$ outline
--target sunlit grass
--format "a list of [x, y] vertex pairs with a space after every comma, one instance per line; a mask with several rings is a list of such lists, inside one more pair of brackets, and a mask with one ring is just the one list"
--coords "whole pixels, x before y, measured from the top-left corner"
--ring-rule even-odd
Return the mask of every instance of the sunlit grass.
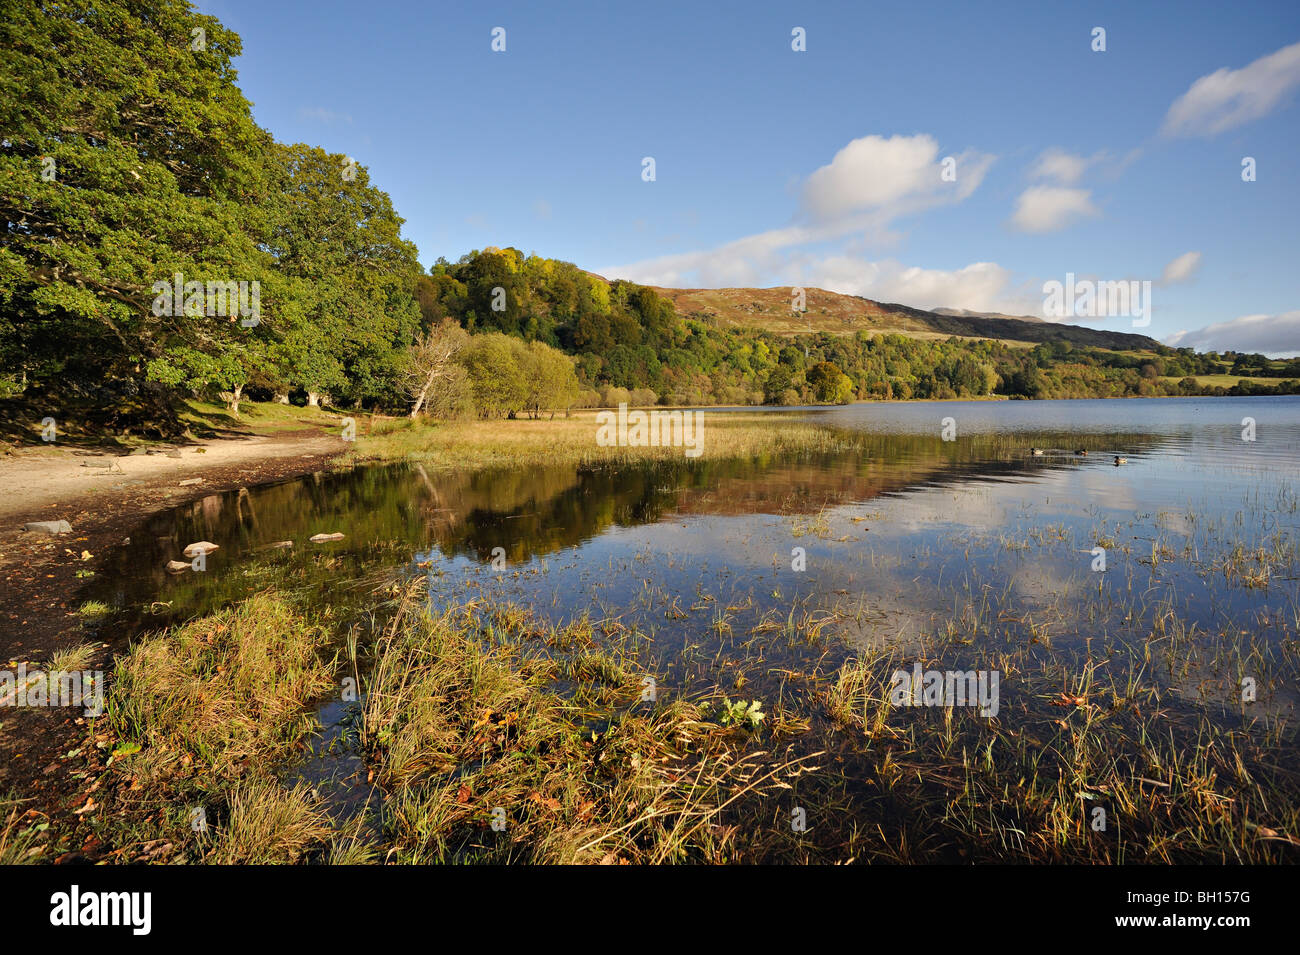
[[[580, 412], [568, 418], [433, 422], [404, 419], [376, 419], [371, 428], [359, 419], [355, 446], [335, 461], [338, 468], [375, 461], [410, 460], [431, 468], [579, 465], [683, 459], [682, 447], [601, 447], [596, 443], [597, 423], [594, 412]], [[707, 412], [697, 418], [702, 422], [701, 459], [720, 459], [805, 451], [845, 450], [854, 440], [849, 436], [792, 417], [777, 425], [773, 414], [736, 412], [721, 413]]]

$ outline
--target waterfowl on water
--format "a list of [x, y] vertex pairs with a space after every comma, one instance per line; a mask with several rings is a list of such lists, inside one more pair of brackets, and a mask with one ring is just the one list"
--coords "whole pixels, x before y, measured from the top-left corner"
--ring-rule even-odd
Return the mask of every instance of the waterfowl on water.
[[1117, 466], [1125, 464], [1128, 462], [1128, 458], [1121, 456], [1114, 456], [1114, 464]]
[[1077, 456], [1087, 456], [1089, 452], [1085, 449], [1078, 449], [1073, 452]]
[[1033, 456], [1043, 456], [1044, 454], [1043, 449], [1037, 448], [1035, 447], [1030, 449], [1030, 454]]

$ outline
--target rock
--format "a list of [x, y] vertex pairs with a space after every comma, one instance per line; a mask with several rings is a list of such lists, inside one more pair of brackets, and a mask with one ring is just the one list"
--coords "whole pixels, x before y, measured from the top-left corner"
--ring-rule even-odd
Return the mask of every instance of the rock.
[[343, 533], [333, 533], [331, 534], [318, 534], [311, 537], [310, 540], [313, 543], [321, 543], [342, 540], [346, 537]]
[[176, 458], [178, 459], [182, 457], [182, 454], [180, 450], [171, 450], [164, 453], [170, 458]]
[[182, 487], [203, 484], [203, 478], [191, 478], [179, 482], [178, 486]]
[[169, 560], [166, 565], [166, 570], [170, 573], [181, 573], [191, 569], [191, 563], [173, 560]]
[[188, 545], [183, 552], [184, 556], [192, 558], [200, 553], [210, 553], [220, 548], [219, 545], [206, 541], [201, 541]]
[[60, 520], [56, 521], [45, 521], [28, 523], [24, 525], [24, 531], [40, 532], [49, 535], [57, 535], [71, 533], [72, 529], [69, 523], [65, 520]]

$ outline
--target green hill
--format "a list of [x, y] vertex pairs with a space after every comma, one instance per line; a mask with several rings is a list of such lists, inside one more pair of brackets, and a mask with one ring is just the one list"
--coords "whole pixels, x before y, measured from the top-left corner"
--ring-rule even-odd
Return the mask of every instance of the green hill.
[[715, 322], [721, 327], [755, 328], [785, 336], [821, 332], [844, 336], [860, 331], [928, 339], [952, 337], [1026, 343], [1067, 342], [1074, 346], [1127, 350], [1152, 349], [1158, 342], [1144, 335], [1039, 320], [1031, 317], [993, 316], [953, 310], [931, 311], [813, 288], [805, 289], [806, 311], [798, 315], [791, 308], [794, 289], [787, 287], [764, 288], [680, 289], [653, 287], [658, 294], [670, 300], [680, 315]]

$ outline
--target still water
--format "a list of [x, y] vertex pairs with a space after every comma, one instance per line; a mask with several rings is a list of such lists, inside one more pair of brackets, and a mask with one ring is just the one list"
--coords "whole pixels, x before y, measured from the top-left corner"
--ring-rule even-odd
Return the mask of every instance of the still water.
[[[363, 468], [215, 495], [148, 519], [83, 595], [107, 601], [138, 626], [175, 622], [265, 587], [276, 573], [330, 601], [362, 607], [395, 578], [424, 573], [434, 604], [472, 599], [512, 603], [559, 624], [586, 616], [640, 630], [665, 668], [685, 652], [722, 659], [746, 654], [749, 642], [797, 624], [840, 634], [845, 648], [892, 643], [910, 652], [937, 633], [963, 633], [973, 647], [1028, 639], [1062, 653], [1090, 654], [1098, 641], [1142, 641], [1167, 619], [1206, 635], [1246, 632], [1263, 646], [1294, 645], [1300, 617], [1297, 565], [1300, 518], [1300, 397], [1012, 402], [928, 402], [771, 411], [773, 428], [802, 417], [855, 435], [850, 451], [719, 461], [685, 459], [650, 466], [439, 472], [408, 464]], [[166, 574], [165, 563], [198, 539], [220, 544], [205, 573]], [[1173, 690], [1204, 701], [1217, 694], [1184, 673], [1168, 678]], [[1278, 686], [1272, 705], [1294, 707], [1294, 686]], [[797, 668], [800, 652], [786, 648], [772, 659]], [[344, 533], [342, 542], [314, 545], [309, 536]]]

